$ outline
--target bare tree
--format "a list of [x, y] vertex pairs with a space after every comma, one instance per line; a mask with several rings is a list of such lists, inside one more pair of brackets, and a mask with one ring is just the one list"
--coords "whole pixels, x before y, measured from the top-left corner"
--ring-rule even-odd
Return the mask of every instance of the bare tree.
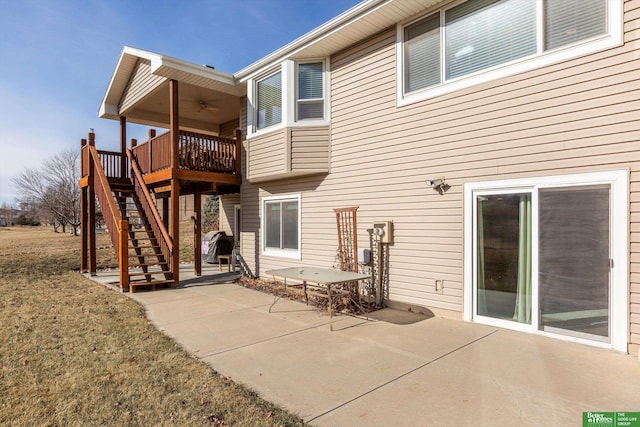
[[9, 226], [13, 225], [13, 213], [14, 209], [13, 206], [9, 205], [5, 202], [4, 201], [0, 207], [0, 226]]
[[75, 235], [80, 225], [80, 206], [78, 181], [79, 177], [79, 156], [75, 150], [67, 149], [55, 155], [49, 159], [39, 168], [26, 168], [16, 177], [12, 178], [13, 185], [21, 194], [19, 200], [35, 207], [44, 220], [53, 225], [55, 231], [57, 228], [56, 224], [60, 225], [65, 233], [67, 226], [71, 226]]

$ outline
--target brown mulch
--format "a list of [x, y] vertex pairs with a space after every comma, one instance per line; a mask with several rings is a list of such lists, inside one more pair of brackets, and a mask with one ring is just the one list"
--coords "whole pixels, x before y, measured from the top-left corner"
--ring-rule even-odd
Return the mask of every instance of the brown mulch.
[[[305, 302], [304, 292], [301, 285], [289, 285], [285, 288], [284, 282], [257, 278], [241, 277], [234, 282], [238, 285], [283, 298], [287, 298], [294, 301]], [[361, 314], [361, 310], [352, 301], [348, 295], [341, 295], [340, 297], [332, 296], [333, 312], [345, 312], [355, 314]], [[308, 287], [309, 304], [324, 312], [328, 310], [328, 298], [320, 292], [314, 287]], [[363, 301], [360, 303], [366, 311], [371, 312], [377, 308]]]

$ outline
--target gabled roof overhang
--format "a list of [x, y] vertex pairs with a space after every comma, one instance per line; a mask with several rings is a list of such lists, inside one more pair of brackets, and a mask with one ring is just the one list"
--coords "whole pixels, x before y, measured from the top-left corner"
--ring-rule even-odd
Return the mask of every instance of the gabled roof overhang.
[[[235, 97], [246, 95], [246, 85], [237, 83], [233, 75], [219, 71], [207, 66], [202, 66], [168, 56], [125, 46], [120, 57], [100, 107], [98, 115], [102, 118], [117, 119], [128, 112], [133, 111], [135, 105], [126, 105], [123, 112], [123, 99], [140, 61], [145, 61], [150, 65], [146, 71], [150, 73], [149, 79], [152, 79], [153, 83], [146, 86], [147, 93], [142, 94], [137, 101], [139, 105], [143, 102], [169, 80], [173, 79], [182, 84], [204, 89], [222, 96], [229, 95]], [[158, 124], [151, 120], [146, 120], [133, 114], [129, 121], [147, 124]]]

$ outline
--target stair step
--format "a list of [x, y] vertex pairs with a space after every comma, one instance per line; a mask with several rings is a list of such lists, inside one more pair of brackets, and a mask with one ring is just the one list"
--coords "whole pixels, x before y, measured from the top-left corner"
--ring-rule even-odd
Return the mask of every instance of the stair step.
[[140, 285], [161, 284], [167, 284], [172, 283], [175, 281], [171, 279], [164, 279], [162, 280], [153, 280], [149, 282], [143, 280], [131, 281], [130, 284], [136, 285]]
[[[144, 267], [151, 267], [155, 266], [168, 265], [168, 263], [166, 262], [155, 262], [153, 263], [139, 263], [141, 264], [135, 263], [129, 264], [130, 269], [131, 268]], [[147, 256], [151, 256], [153, 255], [149, 255]], [[149, 273], [144, 273], [147, 274]]]
[[164, 274], [166, 273], [161, 270], [156, 270], [158, 271], [142, 272], [129, 272], [129, 276], [132, 277], [137, 277], [151, 275], [155, 275]]
[[[131, 249], [151, 249], [160, 248], [160, 246], [158, 245], [143, 245], [145, 246], [128, 247]], [[151, 255], [155, 255], [155, 253], [153, 254], [149, 254]]]
[[134, 287], [139, 286], [152, 286], [153, 290], [155, 290], [157, 285], [174, 285], [176, 281], [170, 280], [156, 280], [148, 282], [144, 281], [134, 281], [130, 282], [129, 287], [130, 292], [134, 293]]

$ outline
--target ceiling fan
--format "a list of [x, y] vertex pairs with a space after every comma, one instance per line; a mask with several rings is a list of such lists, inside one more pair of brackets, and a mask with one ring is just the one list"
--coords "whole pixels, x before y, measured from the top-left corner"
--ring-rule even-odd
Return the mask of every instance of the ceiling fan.
[[203, 111], [207, 112], [211, 114], [215, 114], [221, 111], [221, 108], [215, 105], [215, 100], [206, 101], [202, 100], [198, 102], [199, 110], [198, 108], [197, 113], [203, 112]]

